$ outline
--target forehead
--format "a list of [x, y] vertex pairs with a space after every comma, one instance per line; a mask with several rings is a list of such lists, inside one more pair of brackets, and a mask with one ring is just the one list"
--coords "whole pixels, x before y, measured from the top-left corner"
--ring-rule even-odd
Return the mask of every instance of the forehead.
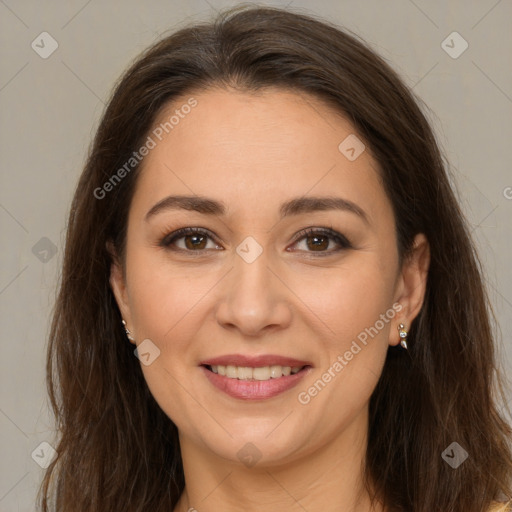
[[177, 98], [163, 110], [149, 135], [154, 142], [154, 147], [144, 159], [136, 193], [154, 203], [167, 194], [196, 194], [219, 197], [234, 209], [246, 206], [262, 213], [263, 205], [281, 204], [284, 197], [295, 197], [310, 194], [342, 194], [357, 202], [364, 200], [364, 196], [372, 196], [372, 203], [368, 207], [375, 214], [386, 205], [387, 199], [380, 182], [377, 164], [349, 121], [322, 101], [311, 95], [276, 89], [266, 89], [255, 93], [220, 89], [213, 89]]
[[[317, 157], [326, 150], [331, 154], [338, 152], [338, 137], [343, 134], [355, 134], [355, 129], [345, 117], [319, 99], [305, 93], [273, 88], [247, 92], [229, 89], [229, 90], [215, 88], [175, 100], [163, 110], [156, 123], [156, 128], [162, 127], [166, 133], [162, 134], [169, 146], [175, 149], [183, 142], [191, 143], [191, 137], [196, 143], [196, 148], [206, 146], [215, 147], [219, 153], [223, 151], [232, 152], [231, 157], [238, 156], [243, 162], [255, 153], [239, 153], [236, 149], [253, 147], [262, 161], [267, 155], [268, 159], [283, 157], [290, 161], [292, 148], [296, 159], [306, 156]], [[197, 105], [192, 109], [184, 109], [193, 97]], [[165, 123], [172, 119], [176, 124], [166, 129]], [[179, 116], [175, 115], [186, 110], [187, 114]]]

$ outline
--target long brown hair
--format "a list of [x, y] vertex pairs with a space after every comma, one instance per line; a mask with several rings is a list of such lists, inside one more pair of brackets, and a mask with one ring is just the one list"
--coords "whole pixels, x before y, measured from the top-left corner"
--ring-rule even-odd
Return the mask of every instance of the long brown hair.
[[[380, 175], [394, 210], [400, 259], [407, 258], [415, 235], [424, 232], [430, 244], [431, 259], [424, 305], [409, 330], [409, 352], [390, 347], [382, 374], [370, 401], [369, 441], [366, 458], [366, 475], [388, 510], [423, 512], [431, 511], [480, 512], [501, 495], [511, 496], [512, 458], [510, 448], [511, 429], [499, 413], [498, 404], [504, 398], [502, 378], [497, 370], [491, 312], [482, 279], [482, 270], [466, 224], [447, 177], [447, 166], [417, 99], [385, 61], [356, 36], [315, 17], [277, 8], [244, 6], [221, 13], [213, 22], [194, 25], [172, 34], [145, 51], [122, 77], [108, 103], [77, 187], [70, 213], [61, 282], [50, 334], [47, 365], [49, 394], [60, 434], [56, 458], [47, 470], [39, 495], [42, 511], [171, 511], [185, 486], [177, 429], [153, 399], [121, 324], [121, 317], [109, 285], [110, 257], [105, 244], [111, 239], [119, 255], [123, 256], [128, 213], [140, 165], [135, 166], [101, 198], [98, 191], [144, 142], [161, 110], [175, 98], [214, 86], [250, 91], [277, 86], [318, 97], [348, 118], [378, 163]], [[441, 455], [455, 441], [469, 453], [468, 459], [454, 470]]]

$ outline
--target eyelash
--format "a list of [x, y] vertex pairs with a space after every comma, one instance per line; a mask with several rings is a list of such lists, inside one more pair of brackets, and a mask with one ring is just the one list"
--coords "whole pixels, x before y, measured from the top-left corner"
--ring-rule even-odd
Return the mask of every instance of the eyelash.
[[[335, 241], [340, 246], [338, 249], [326, 251], [305, 251], [311, 253], [315, 253], [320, 257], [340, 252], [340, 251], [352, 248], [351, 244], [347, 238], [331, 228], [306, 228], [298, 233], [293, 243], [293, 246], [303, 239], [309, 236], [314, 235], [326, 236]], [[159, 245], [168, 249], [178, 251], [190, 253], [198, 253], [205, 252], [206, 249], [197, 250], [197, 251], [186, 249], [171, 247], [176, 241], [188, 235], [192, 235], [196, 234], [206, 236], [214, 241], [218, 245], [220, 245], [212, 234], [208, 231], [202, 228], [196, 228], [189, 227], [179, 229], [165, 236], [161, 241]]]

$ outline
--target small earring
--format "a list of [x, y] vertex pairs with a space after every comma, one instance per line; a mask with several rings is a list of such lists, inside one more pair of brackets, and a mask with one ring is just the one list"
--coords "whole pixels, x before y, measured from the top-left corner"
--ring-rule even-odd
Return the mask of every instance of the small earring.
[[401, 347], [402, 346], [404, 349], [408, 349], [407, 343], [407, 339], [408, 333], [405, 329], [405, 328], [404, 324], [400, 323], [398, 327]]
[[126, 323], [123, 318], [122, 322], [123, 326], [124, 326], [127, 337], [130, 341], [135, 341], [135, 340], [132, 336], [130, 330], [126, 327]]

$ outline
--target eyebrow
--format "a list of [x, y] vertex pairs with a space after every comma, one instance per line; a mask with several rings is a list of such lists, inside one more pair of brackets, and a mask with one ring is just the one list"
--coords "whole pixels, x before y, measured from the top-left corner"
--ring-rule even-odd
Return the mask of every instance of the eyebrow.
[[[288, 216], [310, 213], [319, 211], [336, 210], [349, 212], [354, 214], [361, 218], [366, 224], [370, 224], [368, 217], [364, 210], [355, 203], [344, 198], [328, 196], [324, 197], [310, 197], [298, 197], [283, 203], [279, 209], [281, 219]], [[227, 209], [224, 203], [213, 199], [201, 196], [193, 196], [173, 195], [164, 198], [154, 205], [146, 214], [145, 218], [146, 222], [159, 213], [169, 210], [177, 210], [181, 209], [214, 216], [221, 216], [226, 214]]]

